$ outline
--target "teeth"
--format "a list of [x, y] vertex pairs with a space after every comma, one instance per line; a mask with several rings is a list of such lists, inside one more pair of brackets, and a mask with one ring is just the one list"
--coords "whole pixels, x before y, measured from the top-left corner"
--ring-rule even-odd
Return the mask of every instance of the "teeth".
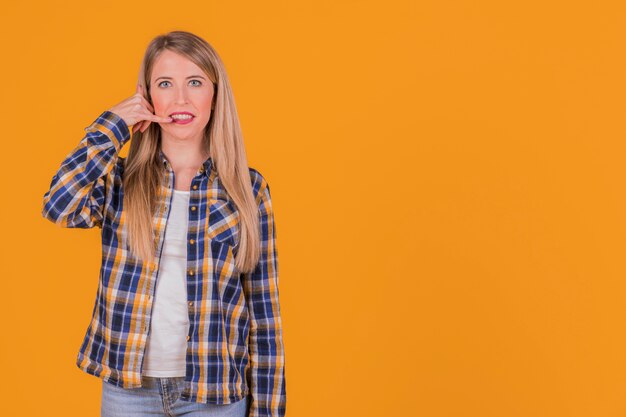
[[194, 116], [178, 114], [176, 115], [169, 116], [172, 117], [173, 119], [184, 120], [190, 119]]

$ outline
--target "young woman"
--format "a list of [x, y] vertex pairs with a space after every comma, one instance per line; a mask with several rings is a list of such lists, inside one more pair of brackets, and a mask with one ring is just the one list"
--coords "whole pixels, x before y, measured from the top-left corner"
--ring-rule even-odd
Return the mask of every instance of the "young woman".
[[[86, 135], [62, 163], [43, 199], [42, 215], [64, 228], [102, 228], [102, 263], [94, 310], [76, 361], [80, 370], [102, 379], [102, 417], [157, 415], [279, 417], [286, 412], [285, 362], [279, 301], [276, 233], [269, 184], [256, 168], [249, 168], [232, 91], [221, 59], [206, 41], [190, 32], [174, 31], [153, 39], [145, 52], [135, 94], [100, 114], [86, 129]], [[128, 157], [119, 157], [118, 152], [132, 136]]]

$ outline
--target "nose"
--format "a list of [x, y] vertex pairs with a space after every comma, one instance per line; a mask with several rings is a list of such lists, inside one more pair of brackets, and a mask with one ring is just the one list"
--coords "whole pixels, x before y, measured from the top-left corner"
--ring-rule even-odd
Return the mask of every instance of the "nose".
[[187, 102], [187, 91], [184, 85], [183, 87], [178, 87], [176, 90], [176, 103], [179, 104], [186, 104]]

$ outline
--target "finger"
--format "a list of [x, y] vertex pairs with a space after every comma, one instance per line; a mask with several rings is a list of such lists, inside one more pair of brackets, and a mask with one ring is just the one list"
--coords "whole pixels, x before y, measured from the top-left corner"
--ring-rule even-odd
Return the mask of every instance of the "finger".
[[143, 133], [147, 128], [150, 122], [142, 119], [133, 125], [132, 130], [133, 128], [133, 132], [137, 131], [141, 131]]
[[142, 127], [143, 131], [147, 130], [151, 122], [149, 121], [143, 121], [142, 123]]
[[148, 120], [159, 123], [168, 123], [173, 122], [173, 118], [169, 117], [163, 117], [155, 115], [150, 115], [150, 117], [148, 117]]
[[151, 122], [149, 120], [145, 120], [148, 118], [145, 116], [144, 115], [138, 123], [138, 129], [139, 129], [143, 132], [146, 130]]
[[151, 113], [144, 109], [139, 111], [141, 119], [145, 120], [143, 121], [162, 123], [168, 123], [173, 121], [174, 120], [170, 117], [164, 117], [155, 115]]
[[140, 83], [137, 86], [137, 93], [139, 96], [143, 105], [152, 113], [154, 113], [154, 109], [153, 107], [148, 100], [144, 97], [143, 93], [143, 89]]
[[153, 107], [147, 99], [142, 95], [140, 95], [142, 103], [146, 106], [151, 113], [154, 113], [154, 111]]

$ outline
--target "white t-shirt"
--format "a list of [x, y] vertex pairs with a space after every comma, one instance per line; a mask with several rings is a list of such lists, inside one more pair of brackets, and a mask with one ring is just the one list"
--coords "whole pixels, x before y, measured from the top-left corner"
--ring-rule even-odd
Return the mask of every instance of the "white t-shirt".
[[144, 355], [143, 370], [143, 375], [157, 377], [163, 377], [186, 376], [186, 354], [189, 323], [187, 301], [186, 273], [187, 257], [187, 244], [189, 191], [174, 190], [171, 211], [168, 218], [163, 246], [155, 292], [150, 331]]

